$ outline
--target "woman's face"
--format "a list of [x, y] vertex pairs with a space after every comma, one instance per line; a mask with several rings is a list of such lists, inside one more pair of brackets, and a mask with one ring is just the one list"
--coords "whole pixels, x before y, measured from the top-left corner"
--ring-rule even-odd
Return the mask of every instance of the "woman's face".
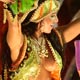
[[52, 14], [48, 16], [41, 22], [41, 32], [46, 33], [50, 33], [54, 26], [52, 26], [58, 22], [57, 14], [56, 16], [56, 14]]

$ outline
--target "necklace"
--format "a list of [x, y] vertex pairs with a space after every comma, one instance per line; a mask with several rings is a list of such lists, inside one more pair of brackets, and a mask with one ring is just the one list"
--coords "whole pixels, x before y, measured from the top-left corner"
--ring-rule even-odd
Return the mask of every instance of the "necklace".
[[41, 37], [37, 39], [34, 37], [31, 38], [32, 44], [34, 47], [35, 52], [39, 55], [39, 57], [45, 58], [43, 57], [48, 57], [48, 49], [47, 51], [46, 47], [45, 43], [46, 45], [45, 40], [44, 36]]

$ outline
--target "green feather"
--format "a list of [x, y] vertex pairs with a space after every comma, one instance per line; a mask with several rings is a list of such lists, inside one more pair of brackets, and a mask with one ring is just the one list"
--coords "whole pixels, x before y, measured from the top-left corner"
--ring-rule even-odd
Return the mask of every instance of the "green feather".
[[21, 0], [21, 7], [20, 12], [25, 13], [25, 12], [30, 10], [31, 9], [32, 9], [34, 2], [34, 0]]
[[11, 11], [12, 9], [13, 14], [18, 14], [18, 0], [17, 0], [12, 4], [10, 6]]
[[19, 8], [18, 5], [18, 0], [17, 0], [12, 4], [10, 6], [11, 11], [12, 9], [13, 14], [17, 14], [21, 12], [22, 13], [24, 13], [28, 11], [33, 8], [34, 4], [34, 1], [36, 0], [21, 0], [21, 4]]

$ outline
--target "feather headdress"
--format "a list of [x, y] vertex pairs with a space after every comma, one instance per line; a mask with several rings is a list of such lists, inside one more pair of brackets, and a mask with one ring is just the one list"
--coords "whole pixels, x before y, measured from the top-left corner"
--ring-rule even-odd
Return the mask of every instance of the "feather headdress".
[[62, 1], [60, 0], [41, 0], [43, 1], [39, 6], [38, 4], [40, 0], [15, 0], [15, 2], [14, 3], [10, 5], [10, 9], [12, 10], [13, 14], [17, 14], [22, 13], [24, 15], [25, 13], [25, 16], [22, 17], [22, 21], [26, 18], [24, 17], [28, 17], [27, 16], [31, 11], [35, 10], [31, 15], [31, 19], [30, 17], [29, 22], [35, 22], [36, 23], [40, 21], [47, 16], [52, 13], [54, 13], [58, 12], [58, 11], [60, 7], [60, 5], [63, 0]]
[[55, 0], [47, 0], [43, 2], [36, 10], [33, 14], [30, 20], [32, 22], [37, 22], [41, 21], [44, 17], [48, 16], [49, 14], [57, 12], [59, 9], [60, 5], [59, 1]]

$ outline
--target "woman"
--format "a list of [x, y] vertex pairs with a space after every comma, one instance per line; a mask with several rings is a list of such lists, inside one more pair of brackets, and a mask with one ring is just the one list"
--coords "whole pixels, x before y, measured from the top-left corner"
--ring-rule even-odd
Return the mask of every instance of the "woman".
[[[58, 22], [57, 15], [56, 17], [59, 7], [60, 7], [59, 5], [60, 3], [58, 1], [54, 0], [47, 0], [45, 1], [39, 5], [38, 4], [38, 8], [30, 11], [27, 15], [27, 17], [24, 21], [24, 17], [22, 18], [19, 17], [20, 20], [18, 20], [18, 15], [15, 16], [15, 18], [13, 18], [11, 13], [7, 9], [6, 13], [7, 11], [8, 28], [7, 37], [6, 37], [8, 45], [10, 49], [10, 54], [12, 62], [12, 63], [9, 67], [8, 65], [9, 77], [12, 80], [53, 80], [61, 80], [61, 76], [62, 62], [61, 56], [59, 55], [62, 51], [62, 43], [61, 36], [63, 36], [62, 38], [64, 42], [68, 42], [78, 35], [80, 34], [80, 20], [75, 21], [74, 23], [70, 24], [64, 29], [62, 27], [62, 29], [56, 28], [56, 30], [55, 31], [54, 24], [56, 24]], [[22, 27], [22, 32], [21, 29], [21, 23], [23, 20]], [[60, 31], [61, 35], [58, 33], [57, 29]], [[40, 2], [41, 1], [37, 2], [40, 3]], [[9, 8], [13, 9], [11, 7]], [[74, 34], [71, 33], [74, 32]], [[12, 9], [13, 12], [14, 14], [14, 12]], [[15, 14], [17, 14], [16, 12]], [[76, 30], [78, 31], [75, 31]], [[70, 35], [71, 34], [73, 35]]]

